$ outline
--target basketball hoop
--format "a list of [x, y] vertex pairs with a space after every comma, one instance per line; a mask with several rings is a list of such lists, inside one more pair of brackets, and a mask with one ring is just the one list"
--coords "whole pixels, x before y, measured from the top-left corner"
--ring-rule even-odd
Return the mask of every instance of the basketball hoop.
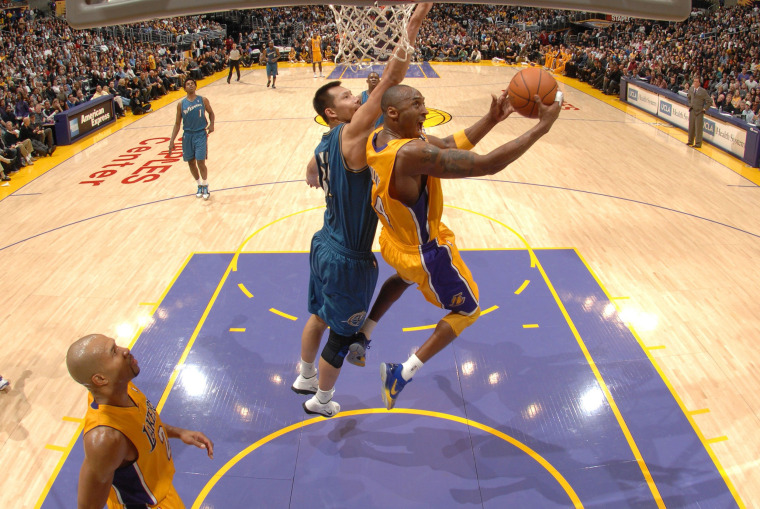
[[[388, 5], [380, 5], [376, 4], [367, 6], [343, 5], [329, 5], [334, 15], [337, 30], [341, 37], [334, 62], [347, 64], [352, 67], [365, 68], [390, 58], [406, 58], [414, 52], [414, 47], [409, 44], [407, 29], [408, 22], [416, 4], [411, 3]], [[396, 47], [401, 49], [398, 55], [393, 55]]]

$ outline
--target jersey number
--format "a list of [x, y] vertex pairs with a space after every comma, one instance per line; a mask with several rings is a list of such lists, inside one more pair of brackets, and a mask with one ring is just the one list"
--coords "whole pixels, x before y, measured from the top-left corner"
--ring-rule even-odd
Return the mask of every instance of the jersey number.
[[390, 227], [392, 227], [389, 218], [385, 212], [382, 200], [380, 196], [377, 196], [375, 202], [373, 206], [377, 214], [381, 216], [385, 219], [386, 224]]
[[171, 460], [172, 458], [171, 448], [163, 426], [160, 426], [158, 432], [158, 437], [161, 443], [165, 445], [168, 460]]

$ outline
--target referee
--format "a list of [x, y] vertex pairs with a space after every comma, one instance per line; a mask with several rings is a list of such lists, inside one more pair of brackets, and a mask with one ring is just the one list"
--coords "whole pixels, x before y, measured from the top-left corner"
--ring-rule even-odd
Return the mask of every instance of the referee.
[[235, 81], [240, 81], [240, 52], [237, 48], [237, 44], [233, 43], [228, 57], [229, 63], [229, 72], [227, 80], [229, 85], [232, 76], [233, 68], [237, 71], [237, 80]]

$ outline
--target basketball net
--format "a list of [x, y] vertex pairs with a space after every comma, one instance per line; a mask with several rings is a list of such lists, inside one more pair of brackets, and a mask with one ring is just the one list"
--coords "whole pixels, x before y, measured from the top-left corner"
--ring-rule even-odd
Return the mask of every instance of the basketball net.
[[[414, 52], [414, 47], [408, 43], [407, 25], [416, 4], [411, 3], [382, 6], [376, 4], [367, 6], [341, 5], [329, 5], [335, 17], [336, 27], [340, 36], [339, 46], [335, 56], [335, 62], [347, 64], [352, 67], [366, 68], [375, 63], [392, 58], [405, 59]], [[394, 50], [398, 46], [401, 50], [398, 55], [394, 55]]]

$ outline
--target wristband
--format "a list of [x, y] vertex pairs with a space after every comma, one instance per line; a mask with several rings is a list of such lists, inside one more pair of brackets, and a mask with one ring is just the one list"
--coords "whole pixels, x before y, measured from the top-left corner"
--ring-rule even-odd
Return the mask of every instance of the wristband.
[[467, 137], [465, 131], [461, 130], [462, 131], [457, 132], [452, 136], [458, 149], [471, 150], [474, 146]]

